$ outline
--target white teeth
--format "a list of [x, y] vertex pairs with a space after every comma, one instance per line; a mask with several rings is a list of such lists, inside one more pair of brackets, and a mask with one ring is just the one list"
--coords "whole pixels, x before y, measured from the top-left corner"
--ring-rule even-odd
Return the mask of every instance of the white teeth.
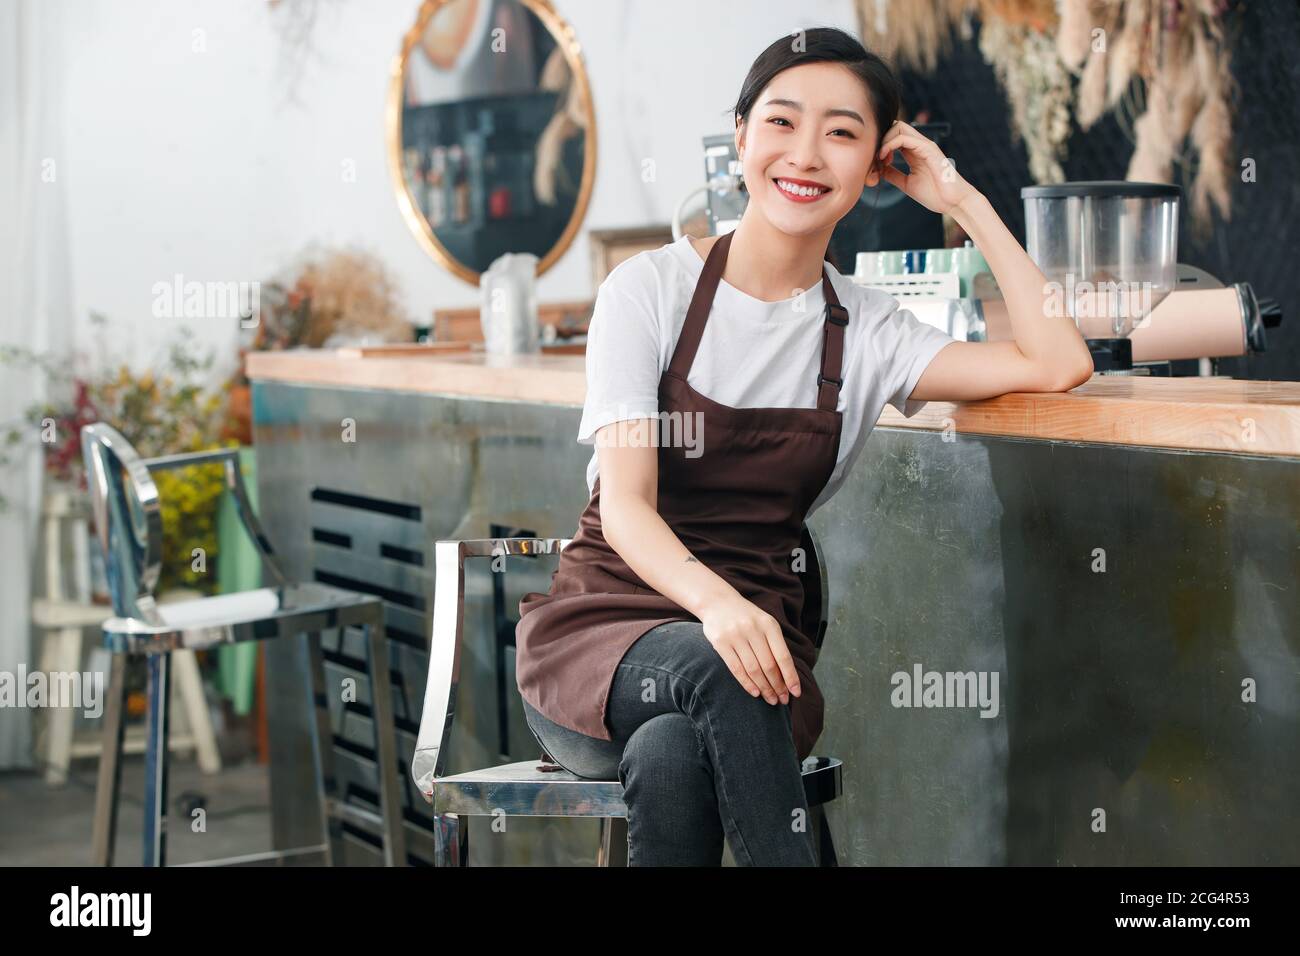
[[802, 186], [782, 180], [777, 179], [777, 183], [780, 188], [795, 195], [804, 196], [810, 196], [819, 194], [825, 190], [816, 187]]

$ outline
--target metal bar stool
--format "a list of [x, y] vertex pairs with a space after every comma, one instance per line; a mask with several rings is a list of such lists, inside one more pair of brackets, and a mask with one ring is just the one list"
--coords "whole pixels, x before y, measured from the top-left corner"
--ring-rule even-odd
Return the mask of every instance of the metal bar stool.
[[[88, 565], [90, 498], [54, 489], [47, 491], [42, 507], [46, 595], [32, 601], [33, 626], [45, 632], [40, 668], [45, 673], [81, 671], [84, 629], [101, 627], [106, 619], [114, 615], [111, 608], [91, 603]], [[176, 680], [175, 692], [183, 706], [179, 714], [186, 719], [179, 728], [173, 727], [169, 741], [172, 752], [194, 752], [201, 772], [213, 775], [221, 770], [221, 759], [203, 694], [198, 665], [193, 651], [178, 651], [172, 662]], [[76, 739], [72, 709], [54, 707], [47, 712], [42, 741], [36, 748], [46, 753], [46, 785], [53, 787], [65, 785], [72, 758], [102, 755], [102, 734], [86, 741]], [[144, 753], [144, 737], [126, 733], [122, 753]], [[62, 556], [65, 543], [70, 544], [75, 559], [72, 568], [66, 567]]]
[[[543, 538], [504, 538], [500, 539], [441, 540], [436, 543], [435, 589], [429, 669], [420, 730], [410, 771], [421, 793], [434, 806], [437, 846], [436, 866], [467, 866], [469, 853], [468, 817], [498, 814], [525, 816], [594, 817], [601, 819], [597, 866], [627, 866], [627, 810], [620, 781], [583, 779], [548, 761], [550, 756], [445, 776], [445, 756], [455, 715], [464, 617], [465, 562], [467, 558], [558, 554], [573, 539]], [[842, 794], [842, 760], [814, 755], [804, 759], [802, 773], [819, 862], [823, 866], [838, 865], [825, 813], [825, 805]], [[827, 630], [829, 599], [827, 580], [817, 539], [805, 524], [801, 541], [809, 564], [802, 574], [806, 597], [801, 619], [807, 633], [814, 633], [819, 651]]]
[[[115, 840], [125, 708], [125, 674], [128, 655], [143, 655], [148, 667], [143, 855], [144, 866], [165, 866], [167, 807], [170, 653], [179, 649], [203, 649], [233, 642], [308, 635], [308, 680], [316, 718], [310, 722], [325, 843], [317, 845], [208, 861], [204, 865], [251, 865], [314, 857], [331, 865], [343, 861], [344, 822], [382, 833], [385, 865], [406, 865], [392, 699], [378, 689], [372, 696], [376, 751], [381, 775], [381, 816], [341, 801], [333, 765], [333, 734], [324, 671], [321, 631], [354, 626], [367, 634], [369, 675], [377, 688], [386, 688], [390, 671], [381, 599], [321, 584], [291, 582], [276, 565], [272, 548], [250, 506], [235, 448], [142, 459], [119, 432], [102, 423], [82, 427], [81, 438], [92, 508], [116, 615], [102, 624], [105, 644], [114, 653], [104, 718], [104, 741], [95, 799], [92, 863], [111, 866]], [[153, 594], [161, 570], [162, 524], [154, 473], [168, 469], [219, 462], [243, 524], [275, 585], [254, 590], [160, 605]]]

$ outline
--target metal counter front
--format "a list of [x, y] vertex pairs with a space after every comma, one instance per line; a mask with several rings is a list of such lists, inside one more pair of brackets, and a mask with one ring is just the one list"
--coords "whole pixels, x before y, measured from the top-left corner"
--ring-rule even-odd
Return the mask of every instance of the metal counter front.
[[[1300, 823], [1293, 810], [1300, 783], [1300, 460], [876, 428], [847, 483], [811, 520], [825, 547], [832, 618], [816, 673], [828, 705], [818, 752], [844, 760], [844, 795], [827, 809], [840, 864], [1300, 864]], [[591, 449], [576, 443], [578, 407], [257, 381], [253, 388], [260, 500], [265, 528], [293, 574], [385, 598], [410, 863], [432, 860], [432, 813], [407, 774], [424, 693], [435, 539], [526, 534], [570, 536], [587, 498], [584, 474]], [[453, 773], [537, 756], [513, 680], [513, 625], [522, 593], [548, 589], [554, 559], [512, 559], [506, 576], [471, 569], [466, 579], [466, 644], [449, 769]], [[310, 844], [321, 832], [314, 793], [302, 639], [266, 643], [275, 846]], [[477, 819], [470, 845], [473, 865], [591, 863], [598, 843], [596, 821], [511, 817], [503, 834]], [[341, 787], [348, 800], [378, 810], [375, 760], [368, 744], [368, 686], [354, 705], [332, 701]], [[358, 653], [347, 634], [328, 662], [338, 677], [359, 673]], [[352, 829], [355, 863], [377, 862], [377, 836]]]

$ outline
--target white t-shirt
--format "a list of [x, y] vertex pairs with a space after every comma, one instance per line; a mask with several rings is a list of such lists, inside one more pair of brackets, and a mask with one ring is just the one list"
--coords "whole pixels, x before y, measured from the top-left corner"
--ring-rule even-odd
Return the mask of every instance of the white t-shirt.
[[[577, 441], [594, 446], [596, 430], [615, 421], [657, 415], [659, 379], [668, 367], [704, 262], [687, 235], [676, 241], [632, 256], [613, 269], [599, 287], [588, 333], [585, 359], [587, 388]], [[825, 301], [820, 281], [800, 296], [772, 303], [754, 298], [721, 279], [687, 382], [692, 388], [716, 402], [735, 407], [816, 407]], [[910, 418], [926, 403], [907, 398], [934, 355], [955, 339], [938, 328], [924, 324], [887, 292], [855, 284], [826, 262], [826, 269], [841, 304], [849, 311], [837, 407], [843, 422], [837, 465], [830, 480], [810, 510], [810, 514], [833, 495], [851, 469], [886, 401]], [[598, 474], [598, 454], [594, 451], [586, 472], [589, 495]]]

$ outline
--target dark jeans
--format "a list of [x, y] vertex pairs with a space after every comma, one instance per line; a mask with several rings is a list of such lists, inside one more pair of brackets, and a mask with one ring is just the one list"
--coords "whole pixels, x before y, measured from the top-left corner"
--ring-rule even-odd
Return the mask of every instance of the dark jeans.
[[524, 701], [525, 716], [540, 745], [558, 764], [580, 777], [621, 781], [628, 810], [629, 866], [718, 866], [721, 862], [724, 832], [737, 865], [816, 865], [814, 844], [788, 706], [748, 695], [696, 622], [671, 622], [646, 632], [626, 652], [613, 678], [606, 714], [612, 741], [590, 737], [552, 722]]

